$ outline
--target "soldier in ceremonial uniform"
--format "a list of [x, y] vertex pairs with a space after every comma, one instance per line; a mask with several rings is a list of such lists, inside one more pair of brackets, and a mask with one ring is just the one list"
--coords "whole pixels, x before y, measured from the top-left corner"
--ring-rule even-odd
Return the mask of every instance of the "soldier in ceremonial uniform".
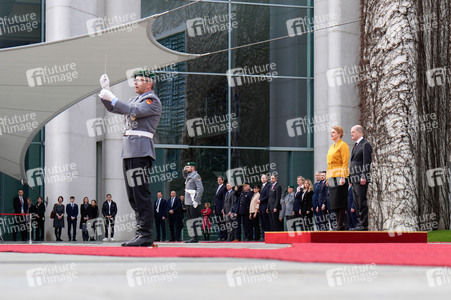
[[157, 128], [162, 112], [162, 106], [160, 101], [154, 92], [155, 76], [151, 71], [143, 70], [134, 73], [135, 83], [135, 92], [139, 95], [132, 98], [127, 102], [119, 100], [109, 89], [109, 80], [107, 74], [101, 75], [100, 82], [102, 89], [99, 95], [104, 105], [109, 112], [120, 114], [125, 116], [125, 129], [123, 135], [123, 146], [122, 151], [123, 169], [127, 193], [131, 207], [135, 211], [137, 223], [136, 236], [129, 241], [122, 244], [122, 246], [152, 246], [153, 242], [152, 233], [154, 221], [153, 207], [151, 197], [150, 186], [150, 170], [155, 159], [155, 152], [153, 138]]
[[[193, 162], [188, 162], [182, 172], [185, 179], [185, 203], [187, 210], [188, 216], [188, 220], [195, 219], [200, 217], [198, 207], [201, 203], [201, 198], [204, 190], [200, 175], [196, 172], [196, 164]], [[194, 236], [187, 243], [198, 243], [198, 235], [197, 228], [193, 222]]]

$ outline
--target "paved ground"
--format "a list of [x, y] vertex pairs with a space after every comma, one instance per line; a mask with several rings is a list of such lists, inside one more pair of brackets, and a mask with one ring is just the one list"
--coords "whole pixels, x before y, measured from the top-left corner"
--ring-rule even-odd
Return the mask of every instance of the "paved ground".
[[[129, 258], [39, 254], [0, 253], [0, 287], [1, 299], [107, 299], [285, 299], [349, 299], [357, 297], [367, 299], [450, 299], [451, 291], [451, 275], [448, 269], [437, 269], [426, 267], [412, 267], [299, 263], [264, 260], [207, 258]], [[288, 245], [266, 245], [262, 243], [203, 243], [199, 244], [184, 244], [185, 247], [274, 248], [284, 247]], [[119, 242], [111, 243], [91, 243], [89, 245], [118, 246]], [[176, 243], [160, 243], [160, 247], [182, 246]], [[58, 245], [69, 245], [69, 243], [58, 243]], [[83, 245], [79, 242], [75, 245]]]

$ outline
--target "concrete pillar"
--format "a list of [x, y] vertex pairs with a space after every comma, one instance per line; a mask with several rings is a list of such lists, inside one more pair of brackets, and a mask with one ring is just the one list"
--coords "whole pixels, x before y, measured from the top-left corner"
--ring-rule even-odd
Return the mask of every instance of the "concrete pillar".
[[[133, 211], [130, 207], [126, 193], [122, 167], [121, 153], [122, 151], [122, 133], [118, 130], [112, 130], [105, 132], [102, 144], [102, 160], [97, 162], [100, 167], [101, 164], [103, 172], [102, 187], [99, 187], [99, 194], [104, 197], [98, 200], [101, 205], [106, 199], [105, 195], [109, 193], [117, 204], [118, 210], [115, 235], [115, 239], [120, 240], [126, 240], [134, 237], [134, 229], [130, 229], [130, 224], [134, 222], [133, 215]], [[122, 18], [128, 14], [135, 14], [138, 19], [141, 17], [141, 0], [136, 0], [128, 1], [114, 0], [105, 3], [105, 17], [109, 18], [122, 17]], [[133, 88], [129, 87], [126, 81], [111, 88], [112, 92], [121, 100], [126, 101], [131, 97], [136, 95]], [[97, 116], [109, 120], [114, 120], [115, 124], [120, 124], [117, 122], [119, 115], [108, 113], [99, 99], [97, 102]], [[131, 69], [140, 66], [130, 66]], [[124, 77], [126, 71], [124, 69]]]
[[[359, 115], [357, 82], [353, 82], [349, 76], [337, 80], [331, 75], [328, 81], [327, 75], [339, 68], [358, 68], [359, 62], [360, 38], [360, 4], [358, 0], [315, 0], [315, 20], [322, 20], [329, 19], [331, 24], [338, 24], [357, 21], [351, 24], [325, 29], [315, 32], [314, 45], [314, 74], [315, 78], [314, 89], [314, 117], [336, 117], [331, 126], [338, 125], [343, 127], [345, 134], [343, 139], [349, 145], [353, 145], [350, 135], [350, 130], [352, 126], [358, 123]], [[314, 170], [325, 170], [327, 166], [327, 153], [332, 142], [330, 138], [330, 127], [326, 130], [315, 133], [314, 150]]]

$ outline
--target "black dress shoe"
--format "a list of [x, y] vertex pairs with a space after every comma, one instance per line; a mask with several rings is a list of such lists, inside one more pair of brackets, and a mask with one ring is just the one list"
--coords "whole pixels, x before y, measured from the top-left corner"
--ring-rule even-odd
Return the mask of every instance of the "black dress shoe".
[[199, 242], [197, 238], [193, 238], [189, 240], [184, 243], [198, 243]]
[[349, 230], [356, 231], [368, 231], [368, 228], [366, 227], [360, 226], [358, 226], [352, 229]]
[[133, 241], [139, 237], [139, 235], [136, 235], [135, 237], [128, 241], [122, 243], [121, 246], [124, 246], [122, 247], [126, 246], [126, 244]]
[[125, 246], [126, 247], [149, 247], [153, 245], [153, 242], [150, 237], [138, 236], [137, 238], [133, 240], [126, 243]]

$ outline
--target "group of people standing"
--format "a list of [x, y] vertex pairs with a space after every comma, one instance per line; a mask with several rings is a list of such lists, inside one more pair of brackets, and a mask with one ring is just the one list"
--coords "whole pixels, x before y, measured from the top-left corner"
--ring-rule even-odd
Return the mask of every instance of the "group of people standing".
[[[95, 224], [90, 224], [90, 220], [98, 221], [99, 215], [99, 208], [97, 205], [97, 200], [92, 199], [90, 203], [88, 197], [83, 197], [83, 203], [79, 206], [75, 202], [75, 196], [70, 196], [70, 202], [65, 206], [63, 205], [64, 197], [59, 195], [57, 203], [54, 204], [51, 215], [53, 219], [53, 226], [55, 229], [55, 233], [56, 241], [62, 241], [61, 236], [62, 228], [65, 228], [65, 218], [67, 221], [67, 233], [69, 241], [76, 241], [77, 229], [77, 221], [79, 225], [78, 227], [82, 232], [83, 241], [94, 241], [97, 235], [96, 228], [99, 227]], [[117, 212], [117, 205], [112, 199], [111, 194], [107, 194], [107, 200], [103, 203], [102, 208], [103, 222], [105, 229], [105, 236], [102, 240], [107, 242], [109, 234], [109, 227], [111, 227], [111, 233], [110, 240], [114, 241], [114, 222]], [[89, 234], [88, 228], [90, 225], [92, 229], [92, 234]]]
[[14, 218], [14, 225], [12, 229], [12, 235], [13, 241], [17, 241], [17, 232], [21, 232], [21, 240], [24, 241], [28, 239], [27, 232], [31, 232], [31, 238], [37, 241], [44, 241], [44, 233], [45, 211], [46, 209], [42, 197], [37, 197], [37, 204], [32, 204], [32, 200], [28, 197], [25, 202], [24, 197], [24, 192], [22, 189], [18, 189], [18, 195], [13, 200], [13, 206], [15, 215]]
[[[368, 230], [368, 210], [366, 194], [370, 180], [370, 171], [372, 148], [368, 141], [363, 138], [363, 129], [359, 124], [351, 128], [351, 137], [355, 142], [351, 153], [348, 146], [342, 139], [344, 133], [342, 127], [334, 126], [331, 130], [331, 138], [334, 142], [327, 153], [327, 171], [315, 171], [315, 183], [301, 176], [297, 176], [297, 187], [289, 186], [284, 191], [278, 180], [277, 175], [271, 175], [269, 183], [267, 175], [261, 175], [261, 184], [251, 186], [247, 183], [235, 187], [230, 183], [225, 184], [222, 176], [218, 177], [218, 185], [215, 196], [213, 213], [218, 221], [219, 231], [218, 241], [252, 241], [264, 240], [264, 232], [269, 231], [297, 230], [306, 231], [316, 230], [320, 231], [333, 230], [337, 231], [348, 230], [357, 230], [364, 231]], [[225, 222], [227, 226], [222, 226], [221, 222]]]
[[[99, 208], [97, 205], [97, 201], [93, 199], [90, 202], [87, 196], [83, 198], [83, 203], [79, 205], [75, 203], [75, 196], [70, 196], [70, 203], [63, 205], [64, 200], [63, 196], [59, 196], [50, 213], [49, 217], [53, 220], [53, 224], [56, 241], [62, 241], [62, 229], [66, 227], [67, 221], [67, 235], [69, 241], [76, 241], [77, 231], [77, 224], [82, 233], [83, 241], [95, 241], [97, 233], [96, 230], [99, 225], [93, 224], [89, 222], [98, 222], [99, 214]], [[28, 240], [27, 233], [31, 233], [31, 239], [35, 241], [44, 241], [44, 228], [46, 207], [41, 196], [37, 197], [37, 203], [33, 204], [31, 198], [27, 198], [25, 203], [22, 189], [18, 189], [18, 196], [14, 198], [13, 203], [15, 215], [14, 217], [15, 223], [12, 230], [13, 236], [13, 241], [16, 241], [17, 232], [21, 232], [22, 241]], [[117, 212], [117, 205], [112, 199], [109, 193], [102, 207], [103, 222], [105, 229], [105, 236], [104, 241], [108, 241], [109, 231], [110, 226], [111, 230], [110, 240], [114, 241], [114, 222]], [[87, 227], [91, 226], [92, 230], [90, 235]]]

